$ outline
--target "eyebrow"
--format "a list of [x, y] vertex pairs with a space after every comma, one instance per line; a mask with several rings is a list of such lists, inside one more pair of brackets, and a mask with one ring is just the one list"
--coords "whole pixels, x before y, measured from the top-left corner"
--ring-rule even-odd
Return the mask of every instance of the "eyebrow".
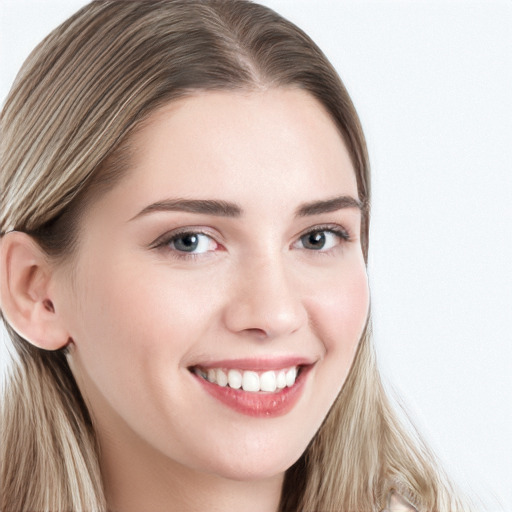
[[[209, 199], [186, 199], [179, 198], [175, 199], [168, 199], [156, 202], [147, 206], [132, 218], [131, 220], [156, 212], [177, 211], [234, 218], [241, 217], [243, 213], [243, 209], [236, 203], [221, 200]], [[327, 213], [347, 208], [356, 208], [362, 212], [365, 209], [363, 203], [351, 196], [344, 195], [329, 199], [309, 202], [301, 205], [295, 210], [295, 217], [304, 217]]]
[[347, 208], [355, 208], [362, 212], [365, 210], [365, 205], [359, 200], [351, 196], [344, 195], [329, 199], [306, 203], [298, 207], [296, 211], [296, 217], [302, 217], [309, 216], [332, 212]]
[[155, 212], [178, 211], [200, 214], [204, 214], [227, 217], [240, 217], [242, 214], [242, 208], [237, 204], [220, 200], [212, 200], [202, 199], [198, 200], [182, 199], [168, 199], [159, 201], [147, 206], [130, 220]]

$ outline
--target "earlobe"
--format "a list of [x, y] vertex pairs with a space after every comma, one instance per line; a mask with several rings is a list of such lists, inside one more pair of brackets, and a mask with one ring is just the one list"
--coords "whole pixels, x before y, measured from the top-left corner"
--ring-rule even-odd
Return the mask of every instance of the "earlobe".
[[53, 270], [45, 253], [32, 237], [24, 233], [18, 232], [11, 232], [4, 235], [0, 241], [0, 302], [3, 314], [8, 322], [19, 335], [37, 347], [47, 350], [56, 350], [65, 346], [69, 339], [69, 335], [56, 309], [52, 295], [52, 286]]

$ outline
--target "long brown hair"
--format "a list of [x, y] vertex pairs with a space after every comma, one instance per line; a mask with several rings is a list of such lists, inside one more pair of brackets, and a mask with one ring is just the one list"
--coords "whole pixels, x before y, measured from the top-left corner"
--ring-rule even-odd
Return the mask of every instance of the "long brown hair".
[[[18, 75], [0, 117], [0, 235], [15, 229], [32, 235], [52, 258], [64, 258], [74, 250], [78, 222], [89, 200], [108, 190], [121, 178], [130, 154], [130, 137], [157, 108], [197, 90], [259, 90], [263, 88], [300, 88], [317, 98], [331, 116], [347, 145], [356, 173], [359, 198], [366, 207], [361, 228], [361, 242], [365, 260], [368, 254], [370, 188], [368, 157], [359, 119], [341, 80], [321, 51], [300, 29], [267, 8], [244, 0], [217, 0], [99, 1], [91, 2], [55, 30], [32, 52]], [[378, 511], [385, 507], [385, 496], [395, 487], [422, 511], [463, 510], [424, 445], [401, 426], [382, 388], [371, 341], [371, 325], [369, 319], [352, 368], [337, 400], [306, 451], [286, 475], [280, 511]], [[65, 350], [49, 352], [38, 349], [19, 336], [6, 322], [15, 353], [1, 404], [1, 510], [8, 511], [100, 511], [105, 509], [94, 427], [67, 362]]]

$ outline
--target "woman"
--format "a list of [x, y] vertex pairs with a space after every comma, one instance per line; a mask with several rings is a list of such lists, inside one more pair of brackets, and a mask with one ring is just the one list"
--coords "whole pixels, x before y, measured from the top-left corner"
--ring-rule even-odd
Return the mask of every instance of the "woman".
[[337, 75], [318, 48], [304, 33], [266, 8], [243, 1], [96, 1], [87, 6], [47, 37], [28, 59], [11, 91], [1, 117], [1, 306], [17, 356], [2, 402], [2, 510], [165, 510], [232, 509], [297, 511], [464, 510], [425, 448], [402, 429], [383, 391], [371, 346], [366, 265], [368, 251], [369, 169], [363, 135], [354, 108]]

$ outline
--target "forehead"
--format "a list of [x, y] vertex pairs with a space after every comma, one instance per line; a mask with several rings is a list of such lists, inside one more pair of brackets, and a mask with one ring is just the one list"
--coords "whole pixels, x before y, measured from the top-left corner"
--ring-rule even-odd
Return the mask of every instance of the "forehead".
[[223, 199], [249, 205], [288, 205], [293, 210], [298, 203], [345, 194], [357, 196], [357, 185], [354, 169], [343, 140], [336, 126], [322, 105], [308, 93], [297, 89], [270, 89], [256, 92], [203, 92], [172, 102], [154, 113], [130, 141], [131, 162], [129, 171], [114, 192], [121, 198], [130, 196], [134, 215], [148, 204], [169, 197]]

